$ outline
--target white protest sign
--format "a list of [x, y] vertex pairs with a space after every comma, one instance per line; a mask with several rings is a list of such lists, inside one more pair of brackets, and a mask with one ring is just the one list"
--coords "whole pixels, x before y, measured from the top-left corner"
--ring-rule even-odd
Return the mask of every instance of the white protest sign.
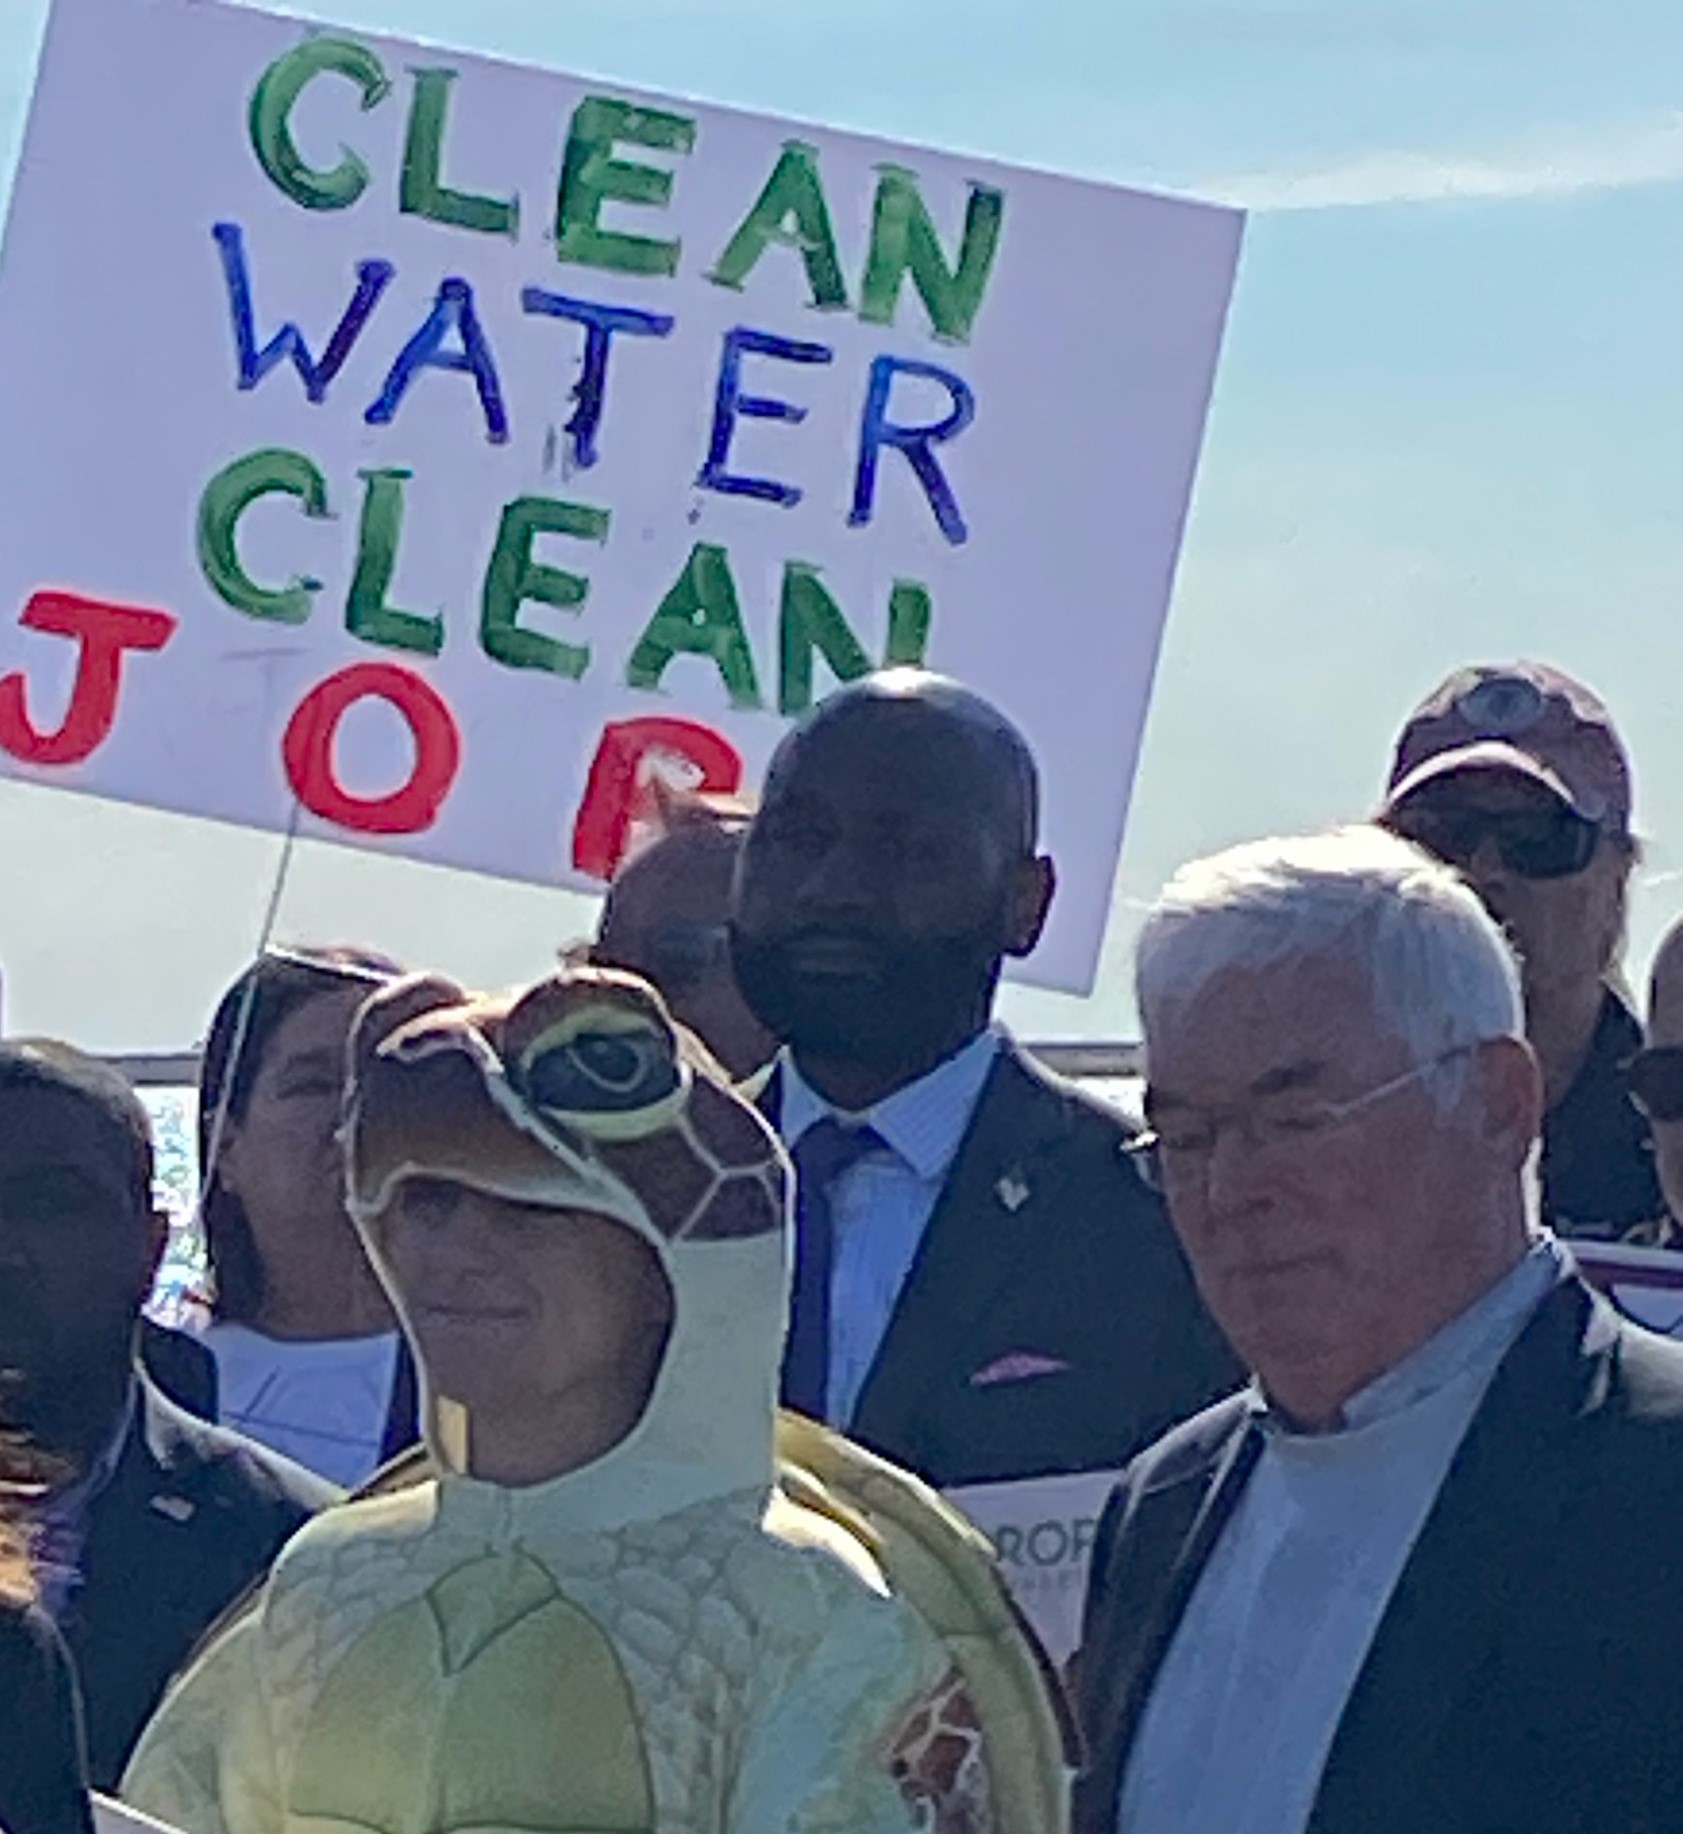
[[94, 1834], [179, 1834], [172, 1826], [140, 1813], [112, 1799], [95, 1794], [91, 1799]]
[[1683, 1254], [1675, 1250], [1620, 1245], [1573, 1239], [1569, 1245], [1583, 1275], [1630, 1318], [1666, 1335], [1683, 1339]]
[[1003, 1578], [1055, 1664], [1062, 1668], [1078, 1646], [1082, 1611], [1096, 1527], [1105, 1505], [1120, 1476], [1119, 1470], [1079, 1473], [955, 1489], [946, 1493], [947, 1500], [993, 1541]]
[[912, 149], [198, 0], [55, 0], [0, 263], [0, 766], [30, 780], [262, 828], [284, 829], [299, 801], [306, 832], [492, 875], [589, 886], [613, 865], [638, 788], [655, 768], [712, 789], [750, 785], [790, 720], [840, 679], [892, 660], [923, 660], [996, 699], [1039, 752], [1063, 891], [1031, 978], [1079, 989], [1094, 972], [1239, 242], [1237, 213]]

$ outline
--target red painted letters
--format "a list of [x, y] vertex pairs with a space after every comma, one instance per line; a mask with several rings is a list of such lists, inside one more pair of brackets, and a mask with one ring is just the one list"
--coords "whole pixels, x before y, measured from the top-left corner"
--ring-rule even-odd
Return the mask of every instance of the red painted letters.
[[664, 756], [700, 772], [696, 789], [726, 795], [739, 789], [744, 773], [743, 760], [729, 741], [708, 726], [676, 717], [650, 716], [606, 725], [590, 768], [573, 835], [573, 864], [576, 870], [603, 881], [611, 878], [623, 854], [650, 767]]
[[[326, 678], [307, 694], [288, 723], [283, 742], [283, 760], [288, 779], [304, 808], [329, 822], [365, 834], [410, 834], [430, 828], [453, 784], [461, 763], [462, 743], [453, 715], [442, 697], [417, 673], [394, 665], [369, 663], [350, 666]], [[370, 697], [384, 700], [408, 723], [416, 755], [408, 781], [388, 795], [368, 798], [353, 795], [341, 785], [334, 770], [334, 743], [341, 718], [354, 704]]]
[[168, 642], [179, 622], [172, 614], [95, 599], [64, 591], [38, 591], [31, 596], [20, 620], [25, 628], [76, 638], [80, 645], [76, 678], [64, 719], [55, 731], [41, 732], [28, 713], [26, 676], [18, 670], [0, 679], [0, 748], [25, 763], [47, 766], [67, 766], [84, 762], [108, 737], [115, 723], [125, 651], [158, 651]]

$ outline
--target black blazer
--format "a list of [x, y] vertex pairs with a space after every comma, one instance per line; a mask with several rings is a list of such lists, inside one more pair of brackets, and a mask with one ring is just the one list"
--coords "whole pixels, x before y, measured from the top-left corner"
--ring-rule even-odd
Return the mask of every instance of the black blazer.
[[[1133, 1133], [1126, 1118], [1004, 1045], [933, 1213], [848, 1432], [858, 1440], [942, 1487], [1120, 1466], [1154, 1437], [1237, 1383], [1240, 1369], [1199, 1299], [1165, 1212], [1122, 1149]], [[774, 1119], [781, 1104], [775, 1077], [764, 1102]]]
[[286, 1540], [311, 1514], [339, 1498], [336, 1488], [231, 1432], [195, 1420], [143, 1381], [132, 1427], [112, 1479], [90, 1507], [78, 1585], [61, 1626], [78, 1670], [87, 1717], [89, 1772], [95, 1789], [114, 1790], [133, 1746], [167, 1684], [211, 1625], [268, 1567]]
[[[1683, 1828], [1683, 1574], [1676, 1555], [1683, 1516], [1683, 1348], [1627, 1323], [1574, 1278], [1551, 1294], [1504, 1361], [1456, 1457], [1396, 1588], [1335, 1734], [1308, 1834], [1669, 1834]], [[1077, 1789], [1076, 1834], [1114, 1834], [1127, 1757], [1152, 1685], [1197, 1580], [1257, 1461], [1261, 1433], [1243, 1398], [1232, 1398], [1179, 1429], [1139, 1458], [1115, 1493], [1098, 1534], [1075, 1690], [1090, 1763]]]
[[80, 1716], [73, 1675], [63, 1647], [52, 1627], [38, 1612], [0, 1601], [0, 1826], [10, 1834], [89, 1834], [91, 1823], [84, 1778]]

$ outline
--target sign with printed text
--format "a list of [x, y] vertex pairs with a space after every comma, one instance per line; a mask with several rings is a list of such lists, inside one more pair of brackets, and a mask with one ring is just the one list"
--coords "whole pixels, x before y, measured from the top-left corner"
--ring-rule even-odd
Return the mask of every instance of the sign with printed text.
[[1568, 1244], [1583, 1276], [1633, 1320], [1665, 1335], [1683, 1340], [1683, 1251], [1572, 1239]]
[[889, 663], [923, 663], [966, 681], [1017, 719], [1040, 756], [1062, 895], [1029, 978], [1072, 989], [1092, 983], [1235, 265], [1242, 222], [1231, 211], [883, 143], [199, 0], [55, 0], [0, 265], [0, 770], [36, 782], [277, 831], [301, 808], [306, 833], [487, 874], [588, 887], [612, 871], [651, 773], [707, 789], [750, 788], [788, 724], [840, 681]]

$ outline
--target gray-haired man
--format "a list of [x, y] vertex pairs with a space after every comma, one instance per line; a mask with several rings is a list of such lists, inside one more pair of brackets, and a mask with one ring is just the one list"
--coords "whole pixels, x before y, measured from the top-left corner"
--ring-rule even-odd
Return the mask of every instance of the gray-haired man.
[[1524, 1030], [1517, 966], [1500, 930], [1460, 877], [1406, 842], [1371, 829], [1245, 848], [1183, 870], [1144, 928], [1138, 968], [1156, 1156], [1172, 1216], [1208, 1305], [1254, 1373], [1252, 1387], [1169, 1434], [1130, 1467], [1101, 1525], [1077, 1680], [1091, 1760], [1077, 1818], [1078, 1834], [1305, 1834], [1595, 1834], [1683, 1827], [1683, 1772], [1671, 1750], [1683, 1702], [1683, 1618], [1671, 1553], [1683, 1507], [1683, 1350], [1622, 1321], [1578, 1280], [1568, 1252], [1537, 1224], [1529, 1171], [1543, 1110], [1542, 1081]]

